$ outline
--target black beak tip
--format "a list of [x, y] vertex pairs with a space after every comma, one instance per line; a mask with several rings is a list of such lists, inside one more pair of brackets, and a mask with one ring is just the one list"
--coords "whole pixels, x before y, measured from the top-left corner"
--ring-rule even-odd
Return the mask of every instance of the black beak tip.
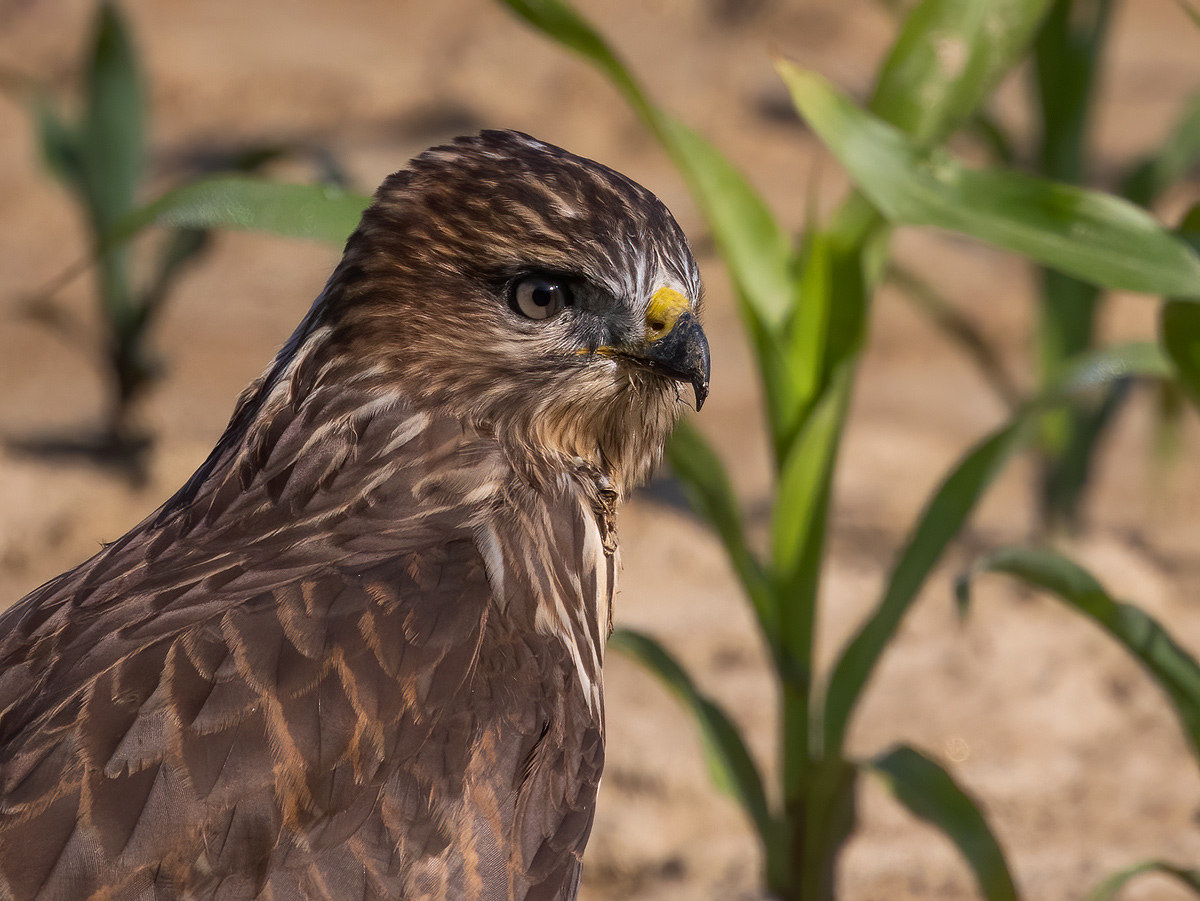
[[637, 363], [681, 382], [690, 383], [694, 391], [696, 411], [700, 411], [709, 393], [711, 360], [707, 338], [697, 318], [690, 312], [683, 312], [666, 335], [631, 357]]

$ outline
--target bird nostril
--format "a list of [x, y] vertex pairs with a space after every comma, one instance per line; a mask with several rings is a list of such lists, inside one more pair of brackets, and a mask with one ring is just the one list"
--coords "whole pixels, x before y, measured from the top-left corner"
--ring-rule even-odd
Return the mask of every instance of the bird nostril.
[[657, 318], [647, 319], [647, 325], [651, 334], [656, 337], [662, 334], [666, 328], [666, 323], [662, 320]]

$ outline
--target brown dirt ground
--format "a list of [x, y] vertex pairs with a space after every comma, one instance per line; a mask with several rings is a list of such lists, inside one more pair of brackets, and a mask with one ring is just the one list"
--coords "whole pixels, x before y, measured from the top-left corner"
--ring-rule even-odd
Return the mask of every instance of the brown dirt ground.
[[[761, 530], [769, 499], [757, 390], [724, 275], [686, 190], [656, 147], [600, 78], [487, 3], [129, 0], [153, 81], [154, 149], [162, 161], [190, 146], [284, 137], [322, 142], [338, 154], [359, 186], [370, 187], [428, 144], [486, 125], [519, 128], [622, 169], [660, 194], [694, 238], [707, 278], [716, 381], [699, 424], [729, 460], [750, 521]], [[869, 690], [850, 735], [853, 752], [866, 756], [897, 741], [910, 741], [942, 759], [983, 803], [1029, 899], [1076, 899], [1110, 870], [1148, 856], [1200, 862], [1200, 779], [1163, 697], [1103, 634], [1046, 599], [1027, 596], [999, 579], [984, 583], [969, 623], [959, 627], [951, 610], [950, 577], [974, 551], [1028, 536], [1031, 468], [1019, 463], [1002, 478], [905, 623]], [[161, 435], [149, 484], [137, 489], [88, 465], [0, 453], [0, 597], [14, 600], [138, 522], [193, 470], [219, 435], [239, 389], [262, 369], [316, 294], [336, 255], [326, 246], [232, 233], [183, 284], [156, 336], [168, 373], [145, 405], [144, 420]], [[644, 77], [655, 95], [708, 135], [750, 173], [786, 222], [798, 226], [812, 184], [827, 207], [845, 187], [837, 169], [800, 127], [775, 113], [785, 102], [767, 55], [773, 47], [863, 95], [893, 28], [872, 0], [768, 0], [739, 22], [722, 21], [715, 11], [732, 3], [593, 1], [582, 4]], [[1000, 421], [1004, 412], [970, 365], [899, 298], [885, 290], [878, 299], [839, 474], [819, 639], [827, 661], [876, 598], [895, 550], [928, 493], [967, 444]], [[609, 764], [585, 871], [587, 899], [756, 898], [757, 846], [734, 804], [709, 785], [691, 724], [667, 695], [627, 661], [614, 654], [608, 665]], [[16, 104], [0, 102], [0, 425], [5, 437], [71, 432], [96, 420], [103, 391], [87, 359], [18, 313], [24, 299], [86, 251], [85, 237], [64, 194], [39, 172], [29, 122]], [[748, 731], [755, 753], [771, 759], [774, 691], [751, 621], [714, 539], [690, 517], [642, 496], [621, 517], [625, 565], [617, 619], [659, 634]], [[1200, 654], [1198, 481], [1190, 459], [1200, 437], [1188, 422], [1182, 464], [1165, 474], [1149, 466], [1154, 431], [1148, 396], [1128, 406], [1102, 459], [1091, 507], [1091, 527], [1073, 550], [1113, 588], [1168, 622], [1184, 644]], [[1200, 74], [1197, 33], [1171, 0], [1128, 0], [1119, 18], [1097, 131], [1102, 177], [1157, 142]], [[840, 882], [846, 899], [975, 898], [971, 877], [951, 845], [867, 782], [859, 806], [860, 826], [841, 861]], [[1020, 262], [955, 238], [905, 232], [895, 251], [967, 310], [1000, 345], [1013, 372], [1027, 371], [1032, 280]], [[91, 5], [85, 0], [0, 1], [0, 64], [69, 86]], [[1120, 296], [1104, 311], [1104, 335], [1143, 338], [1154, 333], [1153, 302]], [[1002, 115], [1020, 128], [1026, 121], [1017, 80], [1002, 91]], [[93, 303], [85, 279], [62, 293], [61, 302], [87, 319]], [[1139, 899], [1187, 897], [1154, 876], [1126, 893]]]

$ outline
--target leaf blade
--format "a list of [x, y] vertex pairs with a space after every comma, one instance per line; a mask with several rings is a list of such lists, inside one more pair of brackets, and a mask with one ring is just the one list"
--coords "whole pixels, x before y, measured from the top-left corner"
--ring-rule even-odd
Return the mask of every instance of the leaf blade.
[[371, 198], [329, 186], [282, 183], [249, 177], [224, 175], [199, 180], [167, 192], [154, 201], [127, 214], [107, 232], [106, 243], [119, 246], [146, 228], [155, 225], [202, 229], [217, 228], [259, 230], [289, 237], [309, 238], [336, 244], [343, 244], [356, 226]]
[[598, 32], [568, 4], [557, 0], [503, 0], [506, 6], [525, 21], [589, 61], [607, 77], [661, 143], [684, 178], [696, 202], [707, 219], [736, 284], [744, 313], [777, 324], [791, 303], [791, 247], [787, 234], [781, 229], [758, 191], [712, 144], [655, 105], [631, 72]]
[[1200, 869], [1193, 869], [1182, 867], [1163, 860], [1149, 860], [1132, 865], [1113, 874], [1095, 887], [1087, 897], [1087, 901], [1110, 901], [1129, 881], [1143, 874], [1156, 872], [1174, 878], [1200, 897]]
[[1200, 258], [1181, 240], [1167, 232], [1147, 212], [1115, 196], [1000, 170], [970, 169], [945, 154], [924, 155], [900, 131], [855, 106], [820, 77], [783, 60], [776, 64], [799, 110], [859, 186], [884, 215], [898, 224], [934, 227], [960, 232], [1106, 287], [1200, 300]]
[[105, 1], [98, 7], [94, 29], [92, 53], [88, 66], [86, 82], [87, 96], [80, 136], [82, 170], [97, 233], [101, 234], [133, 206], [145, 163], [145, 88], [136, 49], [123, 17], [114, 3]]
[[1004, 853], [977, 804], [938, 763], [911, 747], [899, 744], [870, 760], [866, 766], [881, 777], [893, 796], [915, 816], [936, 826], [952, 840], [969, 865], [983, 897], [989, 901], [1016, 901], [1018, 895]]
[[941, 484], [920, 516], [890, 576], [884, 596], [872, 614], [838, 657], [829, 681], [824, 712], [824, 746], [826, 755], [841, 752], [850, 717], [871, 674], [927, 576], [1016, 445], [1024, 422], [1019, 417], [976, 444], [959, 462]]
[[996, 550], [980, 559], [959, 579], [956, 591], [962, 607], [967, 603], [971, 574], [982, 572], [1004, 573], [1051, 593], [1102, 627], [1136, 659], [1166, 694], [1193, 749], [1193, 753], [1200, 761], [1200, 663], [1178, 643], [1157, 620], [1133, 605], [1116, 601], [1089, 572], [1064, 556], [1048, 549], [1005, 547]]
[[755, 610], [760, 626], [769, 645], [774, 646], [778, 640], [778, 615], [771, 590], [761, 564], [746, 542], [744, 526], [733, 489], [721, 460], [700, 432], [686, 419], [678, 423], [667, 449], [667, 459], [675, 475], [684, 485], [694, 510], [714, 528], [722, 542], [735, 571]]
[[1044, 411], [1082, 391], [1093, 390], [1134, 374], [1162, 375], [1170, 366], [1157, 346], [1146, 342], [1108, 347], [1081, 357], [1067, 370], [1059, 384], [1025, 406], [1005, 424], [978, 442], [955, 464], [918, 517], [890, 573], [882, 599], [835, 661], [825, 696], [824, 723], [824, 753], [841, 753], [849, 720], [872, 673], [929, 574], [1005, 461], [1020, 443], [1030, 424]]
[[939, 143], [968, 119], [1002, 76], [1013, 65], [1031, 41], [1049, 5], [1048, 0], [924, 0], [908, 16], [880, 71], [870, 109], [908, 134], [918, 146], [929, 147]]
[[609, 637], [609, 645], [628, 655], [654, 674], [690, 711], [698, 724], [706, 749], [714, 783], [727, 792], [741, 805], [767, 847], [771, 847], [778, 839], [778, 827], [771, 815], [760, 774], [737, 728], [721, 708], [700, 691], [677, 661], [653, 638], [634, 630], [618, 629]]

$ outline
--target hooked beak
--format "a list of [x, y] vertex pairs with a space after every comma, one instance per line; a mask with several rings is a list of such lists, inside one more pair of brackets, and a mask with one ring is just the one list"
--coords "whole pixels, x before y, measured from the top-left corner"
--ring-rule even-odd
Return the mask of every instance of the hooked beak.
[[677, 291], [669, 287], [662, 287], [655, 292], [647, 312], [645, 343], [633, 351], [626, 351], [623, 355], [648, 369], [691, 384], [694, 391], [696, 411], [700, 410], [708, 394], [710, 374], [710, 352], [706, 336], [688, 301]]

